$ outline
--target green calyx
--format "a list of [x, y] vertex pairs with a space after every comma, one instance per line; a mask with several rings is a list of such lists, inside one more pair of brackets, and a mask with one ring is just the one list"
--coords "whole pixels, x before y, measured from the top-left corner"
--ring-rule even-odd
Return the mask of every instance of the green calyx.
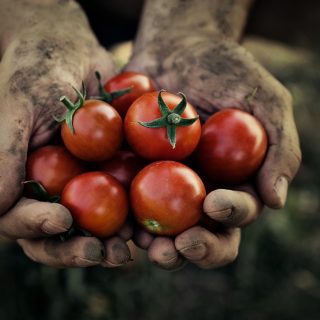
[[101, 82], [101, 76], [99, 72], [97, 71], [96, 70], [95, 75], [98, 81], [99, 87], [99, 96], [90, 97], [93, 99], [101, 100], [105, 102], [110, 103], [114, 100], [128, 93], [132, 90], [132, 87], [130, 87], [115, 91], [111, 92], [107, 92], [104, 88]]
[[167, 136], [171, 146], [174, 149], [176, 145], [176, 131], [177, 127], [182, 126], [190, 126], [199, 119], [199, 116], [192, 118], [182, 118], [181, 116], [185, 109], [187, 105], [187, 101], [186, 96], [182, 93], [178, 93], [182, 98], [178, 105], [171, 111], [166, 104], [163, 99], [161, 95], [164, 90], [160, 90], [158, 96], [158, 103], [159, 107], [162, 117], [156, 119], [149, 122], [143, 122], [139, 121], [139, 124], [145, 127], [150, 128], [161, 128], [166, 127], [167, 132]]
[[76, 93], [78, 98], [78, 100], [74, 103], [71, 102], [66, 96], [62, 96], [60, 97], [60, 101], [64, 104], [67, 109], [66, 113], [60, 118], [54, 117], [55, 120], [60, 123], [66, 121], [67, 124], [72, 134], [74, 134], [73, 119], [75, 113], [78, 109], [82, 107], [86, 98], [86, 89], [84, 84], [82, 81], [82, 89], [80, 92], [77, 88], [73, 87], [72, 87]]
[[67, 241], [72, 238], [76, 236], [87, 237], [92, 237], [92, 234], [89, 232], [79, 227], [75, 224], [73, 224], [69, 230], [59, 235], [61, 241], [63, 242]]
[[24, 181], [23, 184], [26, 185], [30, 186], [33, 196], [40, 201], [46, 202], [57, 203], [60, 201], [60, 196], [58, 195], [51, 196], [43, 186], [41, 183], [35, 180], [27, 180], [29, 181]]
[[153, 219], [146, 219], [142, 221], [142, 223], [145, 227], [148, 230], [153, 233], [158, 233], [162, 231], [163, 229], [163, 228], [159, 222]]

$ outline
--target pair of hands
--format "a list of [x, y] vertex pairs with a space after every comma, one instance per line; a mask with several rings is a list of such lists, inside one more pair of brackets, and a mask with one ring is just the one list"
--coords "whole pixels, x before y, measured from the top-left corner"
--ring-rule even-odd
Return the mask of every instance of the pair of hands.
[[[297, 133], [293, 118], [290, 93], [262, 67], [254, 59], [247, 51], [234, 41], [219, 37], [187, 38], [182, 41], [168, 41], [168, 47], [160, 49], [157, 41], [149, 42], [146, 48], [134, 52], [127, 69], [146, 73], [155, 81], [158, 87], [174, 92], [183, 91], [194, 105], [198, 107], [199, 114], [205, 118], [215, 111], [230, 106], [241, 108], [254, 114], [263, 124], [269, 136], [269, 150], [264, 163], [251, 185], [240, 186], [237, 190], [215, 190], [206, 197], [203, 210], [212, 219], [227, 226], [222, 232], [212, 232], [197, 225], [174, 238], [155, 237], [142, 230], [135, 230], [127, 223], [116, 237], [102, 241], [92, 237], [76, 237], [64, 242], [59, 241], [58, 234], [67, 230], [72, 225], [72, 218], [67, 209], [58, 204], [45, 203], [21, 197], [27, 151], [45, 144], [56, 134], [58, 127], [52, 116], [62, 114], [65, 109], [59, 101], [60, 95], [75, 96], [70, 86], [79, 87], [84, 80], [89, 95], [97, 95], [97, 86], [93, 71], [98, 70], [102, 73], [104, 81], [113, 76], [116, 71], [110, 54], [98, 44], [81, 9], [73, 2], [34, 1], [33, 9], [11, 13], [12, 27], [5, 29], [11, 32], [1, 31], [0, 91], [2, 98], [0, 109], [1, 118], [0, 137], [0, 235], [17, 241], [29, 257], [38, 262], [56, 267], [83, 267], [97, 265], [110, 267], [122, 265], [130, 260], [130, 252], [125, 242], [131, 238], [141, 247], [147, 250], [151, 261], [166, 269], [177, 269], [187, 260], [203, 268], [222, 266], [236, 259], [240, 242], [240, 228], [249, 224], [257, 218], [264, 205], [274, 208], [281, 208], [285, 203], [288, 185], [296, 173], [301, 159]], [[248, 104], [246, 99], [256, 87], [257, 92]], [[10, 1], [6, 0], [4, 5], [11, 6]]]

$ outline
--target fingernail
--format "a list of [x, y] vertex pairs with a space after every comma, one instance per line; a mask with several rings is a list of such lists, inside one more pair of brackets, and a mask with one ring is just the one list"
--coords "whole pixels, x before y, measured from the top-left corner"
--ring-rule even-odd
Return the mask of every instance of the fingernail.
[[206, 254], [206, 246], [202, 243], [198, 243], [200, 244], [191, 244], [179, 250], [182, 255], [188, 259], [193, 260], [200, 260], [204, 258]]
[[168, 261], [160, 261], [162, 262], [157, 261], [153, 261], [153, 263], [162, 269], [167, 271], [174, 272], [180, 270], [187, 264], [187, 260], [183, 257], [182, 256], [178, 256], [174, 259], [172, 259]]
[[101, 263], [101, 266], [104, 267], [119, 267], [124, 266], [130, 262], [134, 261], [135, 260], [131, 258], [131, 255], [127, 255], [129, 256], [125, 256], [121, 261], [113, 261], [106, 259]]
[[104, 258], [105, 256], [105, 252], [104, 248], [102, 244], [99, 240], [95, 240], [91, 239], [93, 240], [87, 243], [86, 244], [84, 248], [84, 253], [85, 259], [92, 261], [97, 261], [101, 262]]
[[52, 222], [52, 221], [47, 220], [43, 222], [41, 226], [41, 230], [45, 233], [51, 235], [62, 233], [67, 231], [68, 229], [64, 226], [59, 225]]
[[214, 211], [211, 211], [207, 213], [209, 217], [210, 217], [219, 221], [222, 220], [227, 220], [232, 216], [233, 210], [232, 208], [225, 208], [223, 209], [218, 210]]
[[106, 265], [121, 266], [126, 264], [131, 261], [131, 253], [129, 249], [124, 243], [120, 242], [116, 242], [111, 246], [110, 250], [107, 250], [107, 255], [106, 253], [105, 261]]
[[95, 266], [99, 264], [100, 264], [101, 261], [94, 260], [90, 260], [85, 258], [79, 257], [74, 257], [74, 265], [78, 267], [84, 267]]
[[274, 189], [279, 199], [280, 208], [281, 206], [282, 208], [285, 204], [287, 197], [288, 186], [288, 182], [286, 178], [282, 176], [278, 178], [275, 184]]

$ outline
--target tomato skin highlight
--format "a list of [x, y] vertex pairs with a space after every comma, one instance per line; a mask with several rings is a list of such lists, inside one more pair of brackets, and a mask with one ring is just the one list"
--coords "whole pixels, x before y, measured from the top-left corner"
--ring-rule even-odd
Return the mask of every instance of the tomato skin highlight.
[[243, 183], [251, 178], [261, 165], [265, 157], [267, 150], [268, 140], [266, 132], [261, 123], [254, 117], [250, 114], [241, 110], [229, 108], [218, 112], [211, 116], [205, 123], [202, 128], [202, 133], [199, 145], [196, 153], [200, 170], [211, 179], [215, 183], [221, 183], [233, 185]]
[[26, 180], [34, 180], [40, 182], [41, 184], [51, 196], [57, 195], [61, 194], [66, 184], [74, 177], [86, 171], [86, 169], [82, 161], [74, 157], [65, 147], [56, 145], [49, 145], [40, 148], [32, 152], [28, 157], [26, 165]]
[[127, 150], [119, 150], [115, 155], [115, 156], [110, 159], [105, 161], [98, 164], [98, 170], [109, 174], [115, 178], [128, 190], [129, 190], [132, 181], [136, 175], [145, 165], [145, 161], [139, 157], [131, 151]]
[[[143, 95], [132, 104], [128, 111], [124, 121], [124, 127], [127, 140], [132, 149], [140, 156], [149, 160], [182, 160], [189, 156], [195, 149], [200, 139], [201, 133], [201, 127], [199, 119], [190, 126], [177, 127], [176, 132], [176, 146], [173, 150], [167, 136], [166, 128], [146, 128], [137, 122], [148, 122], [161, 117], [161, 113], [159, 109], [158, 100], [158, 92], [151, 92]], [[181, 101], [181, 97], [168, 92], [163, 92], [162, 96], [171, 111]], [[182, 118], [195, 118], [197, 115], [195, 108], [188, 102], [187, 107], [182, 114]]]
[[88, 231], [93, 235], [100, 238], [105, 238], [115, 234], [121, 228], [125, 221], [128, 213], [128, 198], [124, 188], [114, 177], [102, 172], [89, 172], [78, 176], [71, 180], [66, 186], [63, 191], [61, 199], [61, 203], [70, 210], [76, 224], [83, 229]]
[[102, 101], [96, 100], [86, 100], [81, 108], [76, 111], [73, 118], [74, 133], [73, 134], [68, 126], [64, 121], [61, 128], [61, 134], [64, 144], [71, 153], [80, 159], [87, 161], [102, 161], [111, 158], [121, 146], [123, 136], [122, 119], [116, 110], [110, 105]]
[[206, 190], [199, 176], [190, 168], [180, 163], [173, 161], [159, 161], [153, 163], [142, 169], [134, 179], [131, 185], [130, 197], [131, 205], [134, 215], [139, 224], [150, 232], [159, 235], [176, 235], [195, 225], [201, 219], [203, 202], [206, 195]]
[[104, 89], [108, 92], [112, 92], [127, 88], [132, 88], [130, 92], [124, 95], [113, 100], [111, 104], [119, 113], [123, 118], [131, 105], [134, 101], [145, 93], [152, 92], [156, 90], [155, 86], [153, 82], [149, 77], [142, 73], [135, 72], [129, 71], [125, 71], [108, 80], [105, 84]]

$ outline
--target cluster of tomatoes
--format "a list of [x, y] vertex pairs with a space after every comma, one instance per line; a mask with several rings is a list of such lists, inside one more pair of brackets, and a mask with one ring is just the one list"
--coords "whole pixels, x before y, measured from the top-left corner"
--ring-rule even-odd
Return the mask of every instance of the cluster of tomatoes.
[[213, 114], [202, 126], [196, 110], [187, 100], [184, 94], [173, 94], [162, 90], [157, 92], [151, 79], [142, 74], [131, 72], [123, 72], [102, 85], [99, 73], [96, 73], [99, 83], [100, 96], [86, 99], [84, 87], [82, 92], [76, 90], [79, 99], [73, 104], [65, 95], [60, 100], [66, 107], [66, 112], [61, 121], [61, 134], [63, 145], [51, 145], [40, 148], [29, 155], [27, 162], [27, 185], [31, 186], [31, 196], [46, 201], [58, 201], [70, 210], [76, 226], [100, 238], [108, 237], [116, 233], [124, 223], [130, 210], [138, 223], [152, 233], [163, 235], [176, 235], [198, 223], [202, 216], [202, 207], [206, 192], [205, 181], [215, 186], [232, 185], [243, 183], [252, 177], [263, 161], [267, 147], [267, 136], [263, 127], [252, 115], [234, 108], [226, 109]]

